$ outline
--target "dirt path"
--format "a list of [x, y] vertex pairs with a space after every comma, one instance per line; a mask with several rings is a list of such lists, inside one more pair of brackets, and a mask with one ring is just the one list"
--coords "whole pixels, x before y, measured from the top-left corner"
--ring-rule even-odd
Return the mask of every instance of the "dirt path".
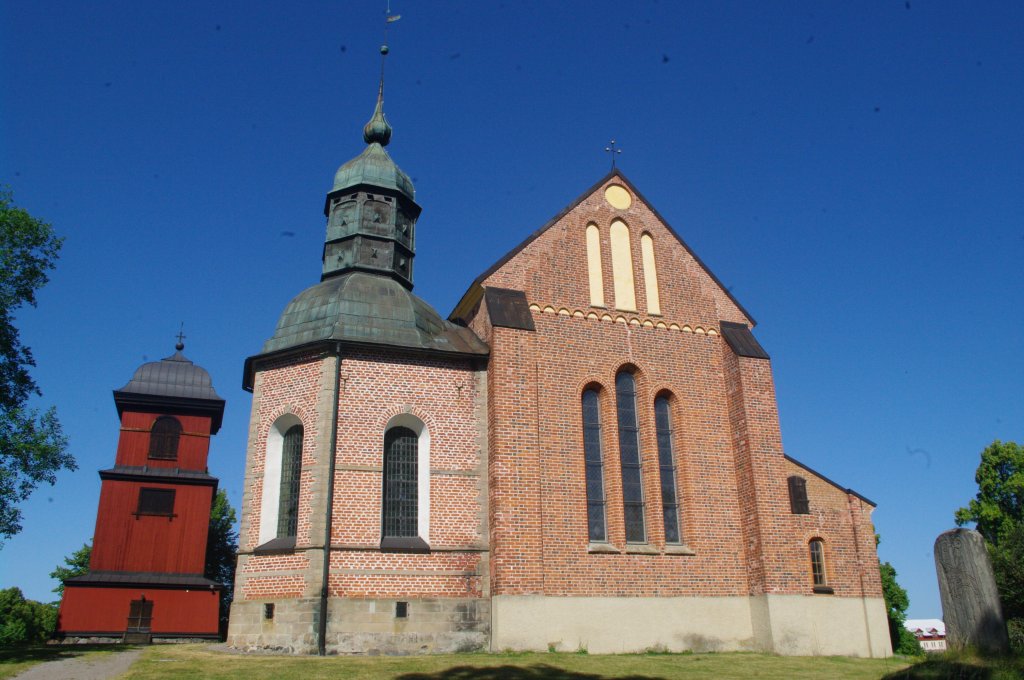
[[109, 680], [126, 672], [142, 653], [140, 649], [107, 654], [86, 656], [41, 663], [15, 676], [13, 680]]

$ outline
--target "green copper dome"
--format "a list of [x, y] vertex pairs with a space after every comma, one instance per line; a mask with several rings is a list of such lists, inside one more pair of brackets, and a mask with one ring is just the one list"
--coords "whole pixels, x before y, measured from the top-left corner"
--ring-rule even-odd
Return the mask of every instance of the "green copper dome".
[[442, 318], [433, 308], [395, 280], [385, 276], [362, 272], [352, 272], [328, 279], [303, 291], [290, 302], [279, 319], [274, 335], [264, 345], [262, 352], [267, 353], [320, 341], [335, 340], [456, 353], [486, 355], [489, 349], [470, 329], [456, 325]]
[[342, 190], [362, 184], [398, 191], [411, 200], [415, 200], [415, 191], [411, 180], [393, 161], [379, 142], [375, 141], [370, 143], [360, 155], [341, 166], [335, 176], [332, 192]]

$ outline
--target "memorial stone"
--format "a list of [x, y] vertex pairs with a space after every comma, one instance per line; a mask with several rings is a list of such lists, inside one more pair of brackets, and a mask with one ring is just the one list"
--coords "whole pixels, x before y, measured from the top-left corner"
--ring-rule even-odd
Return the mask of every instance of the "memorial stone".
[[961, 528], [945, 532], [936, 539], [934, 550], [944, 621], [946, 625], [947, 645], [952, 649], [974, 648], [980, 651], [992, 653], [1008, 653], [1009, 641], [993, 573], [983, 538], [977, 531]]

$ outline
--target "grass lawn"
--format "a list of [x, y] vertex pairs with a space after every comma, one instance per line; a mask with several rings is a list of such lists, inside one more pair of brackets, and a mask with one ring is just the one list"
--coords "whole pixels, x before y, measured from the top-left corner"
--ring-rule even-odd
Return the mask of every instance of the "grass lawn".
[[906, 668], [909, 662], [898, 659], [857, 659], [841, 657], [785, 657], [757, 654], [731, 653], [709, 654], [593, 655], [553, 653], [470, 654], [402, 657], [292, 657], [261, 655], [242, 655], [210, 650], [207, 645], [169, 645], [151, 647], [123, 678], [129, 679], [197, 678], [255, 680], [265, 678], [279, 680], [315, 680], [321, 678], [343, 678], [347, 680], [501, 680], [625, 680], [691, 678], [790, 680], [827, 678], [874, 680]]
[[106, 645], [33, 645], [22, 647], [0, 647], [0, 680], [10, 678], [37, 664], [47, 661], [65, 659], [90, 655], [99, 655], [110, 654], [135, 648], [129, 647]]

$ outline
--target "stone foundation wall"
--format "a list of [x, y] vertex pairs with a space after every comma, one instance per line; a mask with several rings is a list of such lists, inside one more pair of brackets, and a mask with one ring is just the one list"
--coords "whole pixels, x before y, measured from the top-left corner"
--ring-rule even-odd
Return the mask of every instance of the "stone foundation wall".
[[[463, 652], [488, 649], [490, 634], [490, 602], [486, 599], [440, 598], [406, 600], [406, 617], [396, 617], [397, 600], [330, 598], [326, 646], [328, 654], [396, 655]], [[318, 597], [274, 601], [273, 619], [264, 618], [264, 605], [272, 601], [236, 601], [232, 605], [228, 645], [246, 651], [263, 650], [297, 654], [315, 654], [317, 650]]]

